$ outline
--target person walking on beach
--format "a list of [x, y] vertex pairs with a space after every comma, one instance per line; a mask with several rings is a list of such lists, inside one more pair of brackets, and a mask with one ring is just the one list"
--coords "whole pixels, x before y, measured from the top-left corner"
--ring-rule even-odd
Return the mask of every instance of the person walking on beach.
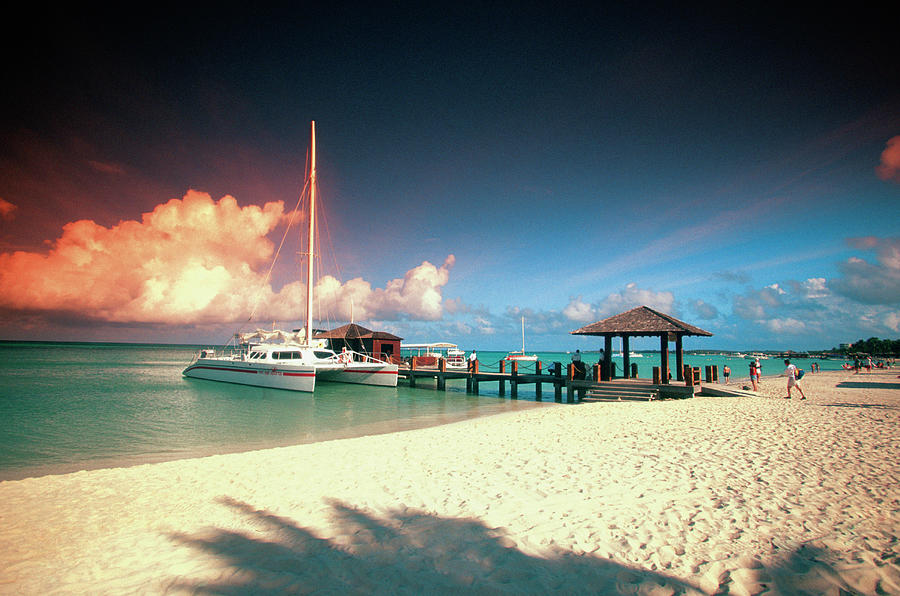
[[750, 376], [750, 380], [752, 385], [753, 391], [758, 391], [758, 371], [757, 366], [755, 361], [751, 361], [749, 365]]
[[725, 384], [729, 384], [729, 379], [731, 371], [730, 367], [726, 364], [723, 368], [723, 372], [725, 383]]
[[806, 397], [799, 383], [799, 379], [797, 378], [798, 370], [796, 366], [790, 363], [790, 359], [785, 359], [784, 363], [786, 367], [784, 374], [787, 378], [787, 394], [786, 399], [792, 399], [791, 391], [794, 386], [801, 393], [801, 400], [805, 400]]

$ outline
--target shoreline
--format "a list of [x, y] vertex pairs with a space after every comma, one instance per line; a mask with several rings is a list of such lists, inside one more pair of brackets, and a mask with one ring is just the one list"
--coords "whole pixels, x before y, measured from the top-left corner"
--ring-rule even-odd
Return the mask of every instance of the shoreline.
[[301, 439], [238, 445], [231, 447], [211, 447], [180, 452], [148, 453], [116, 457], [111, 456], [63, 463], [24, 466], [13, 468], [0, 469], [0, 483], [99, 470], [114, 469], [206, 458], [214, 456], [245, 453], [332, 441], [365, 437], [435, 427], [480, 418], [484, 418], [553, 405], [552, 401], [535, 402], [531, 399], [497, 401], [504, 408], [484, 414], [461, 410], [447, 419], [435, 416], [371, 422], [346, 428], [336, 429], [305, 440]]
[[95, 593], [145, 593], [338, 591], [344, 593], [475, 592], [651, 592], [660, 594], [733, 592], [836, 593], [840, 589], [861, 594], [900, 593], [900, 424], [900, 381], [897, 369], [856, 375], [841, 371], [807, 374], [802, 382], [808, 401], [783, 400], [785, 378], [765, 377], [759, 396], [649, 402], [591, 403], [509, 412], [419, 429], [239, 453], [0, 482], [0, 578], [0, 593], [90, 592]]

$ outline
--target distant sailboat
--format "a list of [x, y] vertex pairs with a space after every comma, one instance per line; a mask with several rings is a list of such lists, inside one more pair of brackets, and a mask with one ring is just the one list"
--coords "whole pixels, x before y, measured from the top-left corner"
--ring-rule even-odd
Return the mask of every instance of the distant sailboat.
[[367, 355], [345, 350], [339, 354], [327, 348], [324, 339], [313, 340], [313, 265], [315, 253], [315, 206], [317, 186], [316, 179], [315, 122], [311, 122], [310, 170], [308, 181], [308, 241], [306, 326], [298, 332], [268, 331], [260, 330], [246, 334], [236, 334], [239, 350], [233, 353], [218, 355], [211, 349], [201, 350], [198, 356], [183, 372], [183, 376], [189, 377], [263, 387], [309, 392], [314, 392], [316, 380], [396, 387], [398, 379], [398, 365], [379, 360]]
[[506, 361], [517, 361], [532, 362], [537, 361], [537, 355], [535, 354], [530, 355], [526, 354], [525, 349], [524, 319], [524, 317], [521, 318], [522, 348], [520, 351], [511, 351], [505, 358]]

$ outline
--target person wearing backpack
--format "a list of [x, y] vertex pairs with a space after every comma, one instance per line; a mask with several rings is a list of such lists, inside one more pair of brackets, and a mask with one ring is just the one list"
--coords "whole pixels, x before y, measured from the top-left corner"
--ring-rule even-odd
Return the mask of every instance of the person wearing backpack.
[[787, 378], [787, 394], [786, 399], [792, 399], [791, 391], [794, 386], [801, 393], [801, 400], [805, 400], [806, 397], [799, 383], [799, 379], [804, 375], [803, 371], [797, 368], [795, 365], [791, 364], [789, 359], [785, 359], [784, 363], [786, 367], [784, 374]]

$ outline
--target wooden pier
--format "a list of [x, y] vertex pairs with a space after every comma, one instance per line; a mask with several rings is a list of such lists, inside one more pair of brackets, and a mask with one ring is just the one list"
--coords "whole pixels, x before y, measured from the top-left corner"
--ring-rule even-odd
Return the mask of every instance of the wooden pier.
[[[535, 401], [544, 400], [544, 385], [552, 394], [555, 402], [575, 403], [583, 401], [600, 401], [649, 400], [665, 398], [683, 398], [692, 397], [700, 391], [699, 369], [692, 370], [684, 384], [660, 383], [656, 380], [631, 378], [603, 381], [576, 378], [575, 365], [569, 364], [565, 373], [558, 367], [549, 374], [543, 371], [540, 362], [536, 362], [535, 372], [519, 373], [517, 361], [510, 362], [508, 368], [506, 361], [500, 361], [500, 370], [496, 372], [481, 371], [477, 360], [465, 370], [447, 368], [445, 360], [440, 359], [437, 367], [418, 367], [414, 365], [399, 370], [399, 376], [408, 381], [410, 387], [414, 388], [425, 382], [434, 381], [436, 389], [445, 391], [448, 380], [466, 379], [466, 393], [478, 394], [482, 383], [498, 383], [498, 395], [505, 398], [509, 384], [509, 398], [517, 399], [519, 385], [535, 385]], [[593, 379], [599, 375], [595, 369]]]

